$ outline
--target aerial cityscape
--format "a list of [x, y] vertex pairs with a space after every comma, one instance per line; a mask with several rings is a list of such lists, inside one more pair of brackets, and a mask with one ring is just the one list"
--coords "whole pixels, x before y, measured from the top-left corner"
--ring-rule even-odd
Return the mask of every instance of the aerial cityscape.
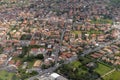
[[120, 0], [0, 0], [0, 80], [120, 80]]

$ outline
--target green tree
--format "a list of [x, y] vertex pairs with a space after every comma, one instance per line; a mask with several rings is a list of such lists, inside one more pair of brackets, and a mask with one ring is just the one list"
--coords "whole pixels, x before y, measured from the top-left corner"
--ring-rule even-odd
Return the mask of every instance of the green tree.
[[44, 64], [42, 64], [41, 69], [46, 69], [50, 66], [48, 66]]
[[29, 48], [25, 46], [23, 46], [22, 49], [22, 54], [19, 55], [20, 58], [22, 58], [29, 52]]
[[44, 58], [43, 54], [39, 54], [35, 57], [38, 59], [43, 60]]
[[17, 80], [19, 79], [15, 76], [17, 75], [13, 75], [11, 79], [12, 80]]

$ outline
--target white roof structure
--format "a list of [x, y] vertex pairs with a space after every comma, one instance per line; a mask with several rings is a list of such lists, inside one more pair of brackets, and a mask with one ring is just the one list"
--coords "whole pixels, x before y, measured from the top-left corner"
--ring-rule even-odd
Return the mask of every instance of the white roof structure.
[[52, 73], [50, 76], [54, 78], [56, 78], [60, 76], [60, 75], [56, 73]]

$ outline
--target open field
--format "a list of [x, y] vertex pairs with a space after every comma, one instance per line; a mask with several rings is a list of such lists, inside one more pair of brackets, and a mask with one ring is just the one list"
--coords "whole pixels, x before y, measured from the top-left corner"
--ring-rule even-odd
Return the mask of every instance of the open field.
[[0, 80], [18, 80], [18, 79], [14, 73], [12, 73], [2, 70], [4, 71], [0, 71]]
[[113, 70], [111, 68], [100, 63], [98, 63], [98, 68], [95, 69], [96, 73], [97, 71], [101, 76], [105, 74], [111, 70]]
[[104, 79], [105, 80], [120, 80], [120, 71], [115, 71], [111, 73], [110, 74], [105, 76]]

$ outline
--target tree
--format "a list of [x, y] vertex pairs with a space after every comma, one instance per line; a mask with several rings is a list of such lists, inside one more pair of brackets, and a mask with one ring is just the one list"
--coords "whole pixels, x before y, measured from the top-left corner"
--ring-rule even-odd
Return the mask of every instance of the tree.
[[48, 67], [44, 64], [42, 64], [41, 68], [43, 69], [47, 69]]
[[3, 80], [1, 77], [0, 80]]
[[32, 36], [29, 34], [30, 35], [23, 34], [20, 39], [21, 40], [30, 40]]
[[39, 54], [35, 57], [38, 59], [43, 60], [44, 58], [43, 54]]
[[15, 76], [17, 75], [13, 75], [11, 80], [17, 80], [19, 79]]
[[75, 39], [79, 38], [78, 37], [78, 34], [75, 34]]
[[79, 61], [83, 64], [81, 65], [84, 65], [92, 61], [93, 60], [80, 56], [78, 57]]
[[40, 80], [36, 78], [35, 78], [34, 80]]
[[32, 55], [28, 56], [23, 58], [23, 62], [29, 61], [27, 62], [29, 62], [33, 60], [34, 59], [36, 58]]
[[37, 71], [33, 71], [29, 74], [32, 75], [37, 75], [39, 73]]
[[29, 48], [25, 46], [23, 46], [22, 49], [22, 54], [19, 55], [20, 58], [22, 58], [29, 52]]

